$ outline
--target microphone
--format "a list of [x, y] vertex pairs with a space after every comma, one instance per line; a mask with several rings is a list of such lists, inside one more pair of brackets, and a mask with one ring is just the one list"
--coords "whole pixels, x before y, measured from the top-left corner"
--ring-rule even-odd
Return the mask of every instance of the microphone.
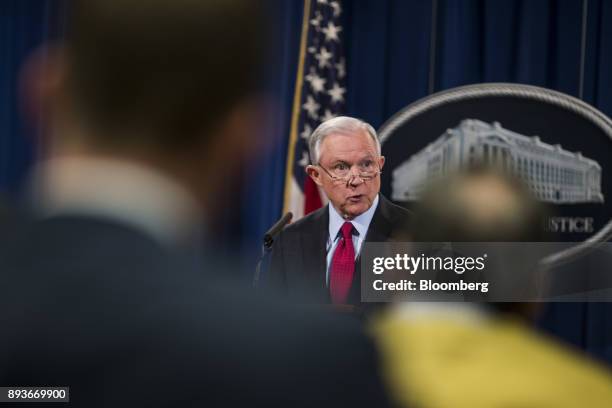
[[274, 241], [274, 237], [292, 220], [293, 214], [290, 212], [288, 212], [276, 222], [264, 235], [263, 242], [264, 248], [269, 250], [272, 246]]

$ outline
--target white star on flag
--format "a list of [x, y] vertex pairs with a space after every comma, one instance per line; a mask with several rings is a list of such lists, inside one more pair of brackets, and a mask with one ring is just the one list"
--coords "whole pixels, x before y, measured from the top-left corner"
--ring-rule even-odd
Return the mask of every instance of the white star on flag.
[[304, 76], [305, 80], [310, 83], [316, 74], [314, 67], [311, 67], [310, 71], [308, 74]]
[[326, 41], [339, 41], [338, 33], [342, 30], [342, 28], [338, 26], [336, 26], [330, 21], [327, 26], [321, 30], [325, 35], [326, 39]]
[[329, 65], [329, 61], [332, 57], [334, 55], [325, 48], [326, 47], [321, 47], [321, 49], [319, 53], [314, 56], [318, 60], [319, 64], [319, 68], [323, 68]]
[[341, 79], [346, 75], [346, 71], [345, 62], [344, 58], [342, 58], [339, 63], [335, 64], [335, 68], [336, 68], [338, 73], [338, 77]]
[[340, 85], [336, 82], [335, 82], [333, 87], [328, 91], [328, 93], [331, 97], [332, 103], [338, 102], [342, 102], [344, 101], [344, 97], [343, 95], [346, 91], [346, 89], [339, 86]]
[[329, 109], [326, 109], [324, 114], [322, 118], [321, 117], [321, 122], [324, 122], [331, 119], [335, 118], [337, 115], [332, 113]]
[[309, 156], [307, 152], [303, 150], [301, 159], [298, 162], [298, 164], [303, 167], [306, 167], [309, 163]]
[[335, 1], [332, 1], [329, 5], [332, 7], [333, 11], [334, 17], [338, 17], [340, 15], [341, 11], [342, 10], [340, 5], [339, 2]]
[[314, 74], [310, 81], [309, 81], [314, 92], [316, 93], [324, 91], [325, 87], [324, 85], [325, 85], [326, 80], [315, 73]]
[[300, 134], [300, 138], [301, 137], [306, 140], [309, 138], [312, 132], [312, 128], [307, 124], [306, 123], [303, 130]]
[[320, 106], [314, 99], [310, 94], [309, 96], [308, 94], [306, 103], [303, 104], [303, 107], [307, 112], [310, 117], [314, 119], [318, 119], [318, 111], [320, 107]]
[[310, 20], [311, 25], [313, 25], [317, 31], [320, 29], [320, 24], [322, 20], [322, 15], [321, 13], [317, 11], [315, 14], [315, 18]]

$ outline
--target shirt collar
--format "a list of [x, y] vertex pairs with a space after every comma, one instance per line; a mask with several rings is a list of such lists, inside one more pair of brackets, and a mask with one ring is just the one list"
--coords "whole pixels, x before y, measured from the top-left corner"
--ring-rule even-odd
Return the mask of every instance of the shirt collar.
[[150, 167], [122, 160], [81, 157], [63, 157], [50, 160], [39, 165], [33, 173], [30, 194], [35, 212], [44, 217], [67, 214], [101, 217], [130, 225], [144, 231], [159, 241], [172, 246], [198, 238], [202, 232], [202, 215], [195, 200], [187, 189], [173, 179]]
[[[369, 209], [352, 220], [350, 221], [358, 232], [360, 237], [365, 237], [377, 207], [379, 200], [379, 196], [377, 195]], [[340, 215], [330, 202], [328, 205], [329, 207], [329, 236], [332, 241], [334, 241], [338, 234], [342, 226], [346, 220]]]

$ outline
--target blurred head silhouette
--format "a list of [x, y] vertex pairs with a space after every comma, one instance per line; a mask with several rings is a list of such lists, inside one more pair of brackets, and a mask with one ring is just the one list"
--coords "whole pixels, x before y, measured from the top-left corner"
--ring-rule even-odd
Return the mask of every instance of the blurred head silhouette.
[[50, 120], [50, 139], [47, 143], [49, 157], [81, 156], [119, 159], [139, 163], [162, 171], [186, 188], [203, 208], [213, 207], [213, 193], [226, 185], [248, 154], [254, 154], [260, 139], [254, 133], [254, 124], [261, 121], [261, 104], [255, 87], [261, 71], [261, 57], [265, 41], [262, 7], [249, 0], [202, 1], [198, 0], [152, 0], [145, 3], [134, 0], [73, 0], [68, 3], [69, 28], [64, 42], [50, 49], [45, 58], [36, 58], [24, 72], [25, 81], [38, 88], [26, 94], [39, 96]]
[[497, 168], [480, 165], [475, 165], [432, 183], [425, 191], [417, 207], [413, 232], [415, 241], [487, 242], [492, 241], [508, 242], [521, 241], [540, 241], [544, 239], [542, 224], [544, 209], [524, 184], [517, 178]]
[[[523, 246], [508, 244], [488, 245], [489, 242], [535, 242], [544, 241], [543, 219], [546, 212], [527, 187], [518, 178], [498, 168], [476, 165], [434, 182], [424, 193], [416, 211], [413, 237], [416, 242], [450, 242], [455, 252], [465, 255], [481, 256], [483, 252], [488, 254], [487, 267], [484, 273], [491, 287], [487, 294], [488, 299], [503, 300], [508, 303], [492, 303], [496, 310], [529, 317], [533, 315], [534, 309], [530, 303], [513, 303], [517, 299], [536, 299], [540, 290], [539, 275], [535, 273], [541, 254], [538, 247], [533, 245]], [[477, 246], [460, 243], [475, 242]], [[470, 253], [477, 250], [477, 254]]]

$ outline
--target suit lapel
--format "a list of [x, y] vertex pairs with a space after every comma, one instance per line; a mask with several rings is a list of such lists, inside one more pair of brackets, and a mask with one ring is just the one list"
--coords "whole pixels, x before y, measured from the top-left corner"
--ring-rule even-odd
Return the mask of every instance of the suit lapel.
[[329, 215], [328, 206], [325, 206], [313, 214], [313, 222], [309, 225], [309, 229], [301, 237], [302, 253], [306, 255], [303, 260], [304, 264], [304, 273], [307, 281], [316, 289], [326, 289], [326, 245], [328, 237], [329, 221]]
[[[393, 217], [391, 213], [391, 207], [388, 201], [381, 195], [379, 195], [379, 202], [367, 232], [364, 244], [368, 242], [384, 242], [388, 241], [392, 231], [393, 225]], [[348, 303], [350, 304], [357, 305], [361, 303], [361, 251], [355, 262], [355, 273], [352, 286], [349, 294]]]
[[392, 231], [393, 225], [392, 221], [391, 206], [387, 199], [383, 196], [379, 194], [379, 203], [373, 217], [365, 238], [365, 242], [381, 242], [388, 241]]

